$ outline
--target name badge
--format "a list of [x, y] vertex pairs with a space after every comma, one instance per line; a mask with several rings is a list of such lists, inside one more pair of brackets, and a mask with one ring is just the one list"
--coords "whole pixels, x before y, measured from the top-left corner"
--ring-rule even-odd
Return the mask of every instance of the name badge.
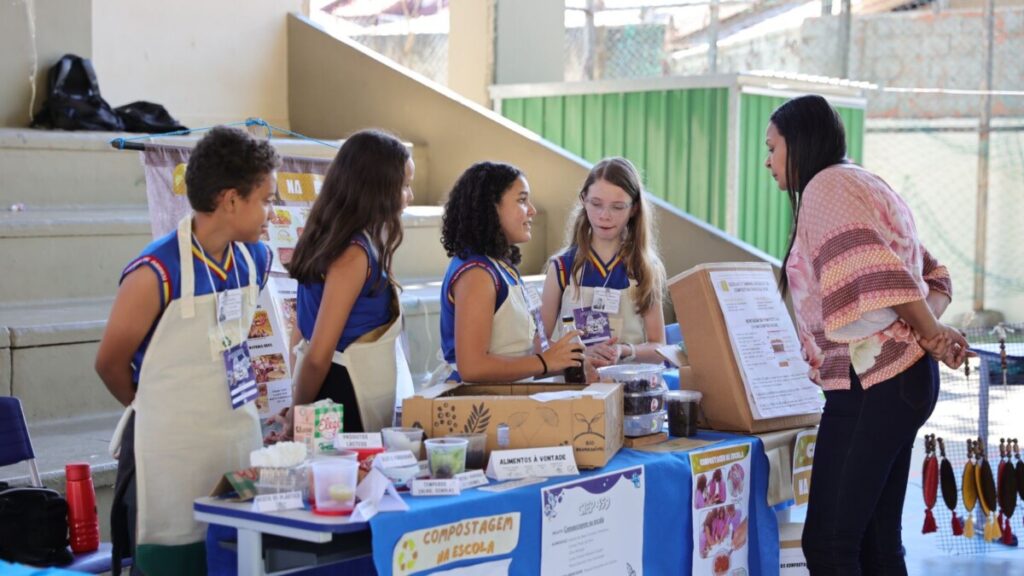
[[593, 298], [592, 309], [599, 312], [604, 312], [608, 314], [618, 314], [620, 305], [621, 293], [619, 290], [604, 288], [595, 288]]
[[224, 351], [223, 356], [232, 409], [237, 409], [247, 403], [256, 399], [258, 392], [258, 388], [247, 342], [243, 342]]
[[224, 292], [218, 292], [216, 296], [218, 308], [218, 318], [219, 322], [235, 321], [241, 318], [242, 310], [242, 294], [241, 290], [229, 290]]
[[533, 286], [524, 286], [524, 290], [527, 296], [528, 306], [531, 311], [540, 310], [541, 306], [542, 306], [541, 297], [537, 290]]
[[412, 496], [456, 496], [460, 494], [460, 485], [458, 479], [417, 479], [412, 482], [411, 493]]
[[577, 329], [583, 333], [581, 338], [583, 343], [588, 345], [602, 342], [611, 338], [612, 334], [609, 317], [607, 313], [595, 310], [591, 307], [577, 308], [573, 310], [574, 318]]

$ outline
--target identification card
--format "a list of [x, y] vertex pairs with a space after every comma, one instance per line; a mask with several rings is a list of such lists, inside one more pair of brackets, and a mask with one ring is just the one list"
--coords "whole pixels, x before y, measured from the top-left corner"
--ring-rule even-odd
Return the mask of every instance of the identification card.
[[224, 292], [218, 292], [216, 296], [218, 308], [218, 318], [221, 323], [241, 319], [242, 309], [242, 290], [229, 290]]
[[249, 352], [248, 344], [244, 342], [226, 349], [223, 354], [227, 380], [232, 408], [237, 409], [247, 403], [256, 399], [258, 391], [256, 379]]
[[573, 310], [574, 318], [577, 329], [583, 333], [581, 338], [583, 343], [588, 345], [602, 342], [611, 338], [612, 334], [608, 313], [594, 310], [591, 306], [583, 308], [577, 308]]
[[542, 304], [541, 297], [537, 290], [533, 287], [524, 285], [524, 290], [527, 296], [528, 306], [531, 311], [540, 311]]
[[618, 314], [620, 305], [621, 293], [619, 290], [605, 288], [595, 288], [592, 305], [593, 310], [610, 314]]

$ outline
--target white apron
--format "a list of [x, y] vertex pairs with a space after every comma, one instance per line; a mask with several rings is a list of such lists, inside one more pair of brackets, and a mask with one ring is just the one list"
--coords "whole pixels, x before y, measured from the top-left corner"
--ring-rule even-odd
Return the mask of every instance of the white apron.
[[[629, 288], [619, 290], [620, 296], [619, 311], [615, 314], [609, 314], [609, 323], [613, 337], [617, 337], [619, 343], [636, 345], [643, 344], [647, 342], [643, 318], [636, 310], [636, 281], [631, 279]], [[559, 321], [563, 316], [573, 316], [573, 309], [589, 307], [593, 304], [595, 287], [579, 287], [579, 298], [576, 297], [576, 288], [571, 278], [568, 284], [562, 293]], [[556, 341], [561, 338], [562, 332], [561, 322], [556, 320], [551, 341]]]
[[[346, 368], [352, 383], [359, 409], [359, 413], [365, 432], [376, 432], [393, 424], [395, 406], [414, 393], [412, 377], [400, 338], [403, 325], [403, 317], [397, 295], [391, 287], [393, 319], [389, 324], [368, 332], [346, 347], [344, 352], [334, 351], [332, 362]], [[294, 349], [296, 359], [293, 381], [297, 381], [300, 367], [310, 344], [303, 339]]]
[[[184, 545], [205, 540], [205, 526], [193, 520], [193, 499], [208, 495], [224, 473], [248, 467], [250, 452], [262, 446], [259, 417], [253, 401], [235, 410], [231, 406], [223, 355], [212, 349], [211, 338], [221, 347], [216, 317], [216, 294], [195, 296], [191, 219], [189, 214], [178, 225], [178, 243], [181, 266], [181, 297], [171, 302], [164, 311], [145, 353], [135, 400], [125, 413], [112, 441], [112, 450], [117, 450], [123, 425], [134, 408], [135, 414], [135, 452], [137, 483], [137, 544]], [[259, 288], [252, 258], [244, 245], [236, 243], [248, 267], [248, 286], [242, 288], [242, 320], [222, 323], [222, 329], [235, 343], [245, 341], [255, 311]]]
[[[490, 342], [488, 353], [498, 355], [514, 357], [528, 356], [534, 353], [534, 340], [537, 333], [537, 329], [521, 277], [518, 285], [511, 285], [500, 269], [500, 265], [494, 259], [490, 259], [507, 289], [507, 298], [493, 315]], [[456, 364], [444, 364], [431, 376], [431, 385], [446, 381], [457, 368]]]

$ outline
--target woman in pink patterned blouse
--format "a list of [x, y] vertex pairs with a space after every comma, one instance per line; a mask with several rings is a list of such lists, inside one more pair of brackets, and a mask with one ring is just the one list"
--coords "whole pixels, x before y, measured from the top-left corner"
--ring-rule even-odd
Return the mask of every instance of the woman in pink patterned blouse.
[[782, 290], [792, 294], [798, 329], [812, 378], [824, 388], [826, 403], [817, 439], [803, 546], [810, 574], [906, 574], [901, 536], [901, 518], [913, 446], [918, 430], [934, 409], [939, 387], [937, 359], [956, 369], [967, 355], [967, 342], [958, 331], [937, 321], [951, 300], [952, 289], [948, 272], [921, 246], [909, 207], [881, 178], [846, 160], [845, 132], [839, 116], [823, 97], [811, 95], [792, 99], [774, 111], [766, 133], [767, 167], [791, 200], [795, 231], [783, 263]]

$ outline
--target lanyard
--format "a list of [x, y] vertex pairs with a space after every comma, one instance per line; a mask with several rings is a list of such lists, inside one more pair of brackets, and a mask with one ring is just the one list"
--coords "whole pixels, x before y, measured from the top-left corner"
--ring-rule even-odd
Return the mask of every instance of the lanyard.
[[[204, 261], [202, 266], [206, 273], [212, 290], [215, 296], [215, 318], [222, 342], [225, 348], [229, 348], [231, 343], [223, 329], [220, 319], [220, 311], [221, 303], [218, 296], [219, 292], [216, 288], [212, 275], [209, 270], [209, 264]], [[233, 267], [233, 271], [236, 278], [236, 285], [237, 289], [241, 289], [240, 277], [238, 271], [238, 263], [236, 261]], [[192, 237], [205, 260], [210, 260], [193, 232]], [[241, 338], [243, 334], [242, 314], [239, 314], [238, 320], [239, 332]], [[234, 248], [232, 243], [228, 243], [228, 249], [232, 251], [232, 257]], [[230, 287], [226, 287], [224, 293], [230, 292]]]

